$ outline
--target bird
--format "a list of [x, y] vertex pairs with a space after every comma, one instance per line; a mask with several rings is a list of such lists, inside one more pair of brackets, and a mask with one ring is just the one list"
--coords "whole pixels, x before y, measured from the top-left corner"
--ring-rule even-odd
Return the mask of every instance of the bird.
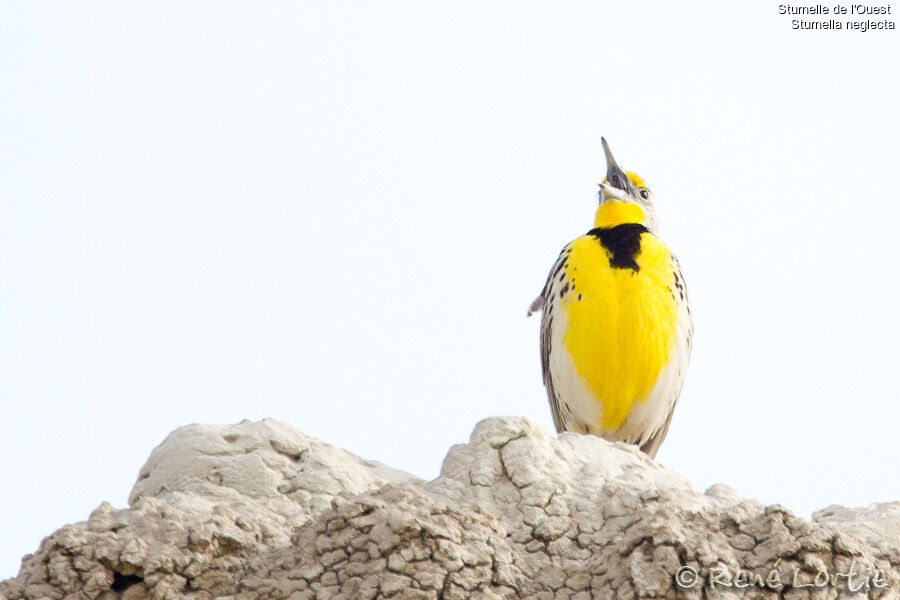
[[660, 238], [653, 194], [640, 175], [620, 169], [605, 138], [601, 139], [607, 170], [599, 192], [593, 228], [564, 247], [551, 269], [541, 293], [529, 307], [528, 316], [541, 310], [540, 351], [543, 378], [556, 430], [593, 435], [637, 446], [650, 457], [654, 458], [669, 429], [675, 407], [682, 388], [692, 346], [693, 326], [686, 285], [677, 258]]

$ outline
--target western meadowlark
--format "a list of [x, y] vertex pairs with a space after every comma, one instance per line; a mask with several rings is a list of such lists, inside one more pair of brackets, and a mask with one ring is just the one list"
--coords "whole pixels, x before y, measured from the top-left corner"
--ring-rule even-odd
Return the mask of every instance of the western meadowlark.
[[668, 430], [684, 378], [692, 344], [692, 324], [685, 283], [677, 260], [657, 235], [657, 221], [651, 191], [637, 174], [623, 171], [616, 162], [605, 139], [601, 139], [607, 163], [607, 178], [600, 184], [599, 201], [593, 229], [568, 244], [559, 255], [538, 298], [532, 304], [527, 314], [542, 310], [540, 347], [543, 376], [556, 430], [589, 433], [611, 440], [638, 445], [649, 457], [654, 457]]

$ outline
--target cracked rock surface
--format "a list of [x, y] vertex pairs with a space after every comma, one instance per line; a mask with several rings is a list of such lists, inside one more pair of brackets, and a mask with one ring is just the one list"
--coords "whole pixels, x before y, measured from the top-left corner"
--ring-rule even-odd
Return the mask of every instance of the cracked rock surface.
[[700, 495], [688, 482], [630, 447], [589, 436], [565, 433], [558, 439], [524, 418], [490, 418], [477, 425], [468, 444], [451, 447], [438, 479], [427, 482], [320, 442], [276, 421], [246, 422], [231, 426], [188, 426], [174, 431], [152, 454], [140, 472], [125, 510], [103, 504], [84, 522], [66, 526], [44, 539], [36, 553], [25, 557], [18, 577], [0, 583], [0, 599], [81, 598], [305, 599], [310, 598], [549, 598], [630, 600], [634, 598], [897, 598], [900, 591], [900, 502], [861, 509], [829, 507], [806, 521], [781, 508], [743, 499], [721, 484]]

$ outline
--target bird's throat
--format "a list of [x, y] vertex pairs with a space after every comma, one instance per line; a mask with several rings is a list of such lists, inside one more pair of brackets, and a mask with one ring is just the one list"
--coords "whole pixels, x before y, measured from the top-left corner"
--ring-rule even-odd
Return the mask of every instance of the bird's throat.
[[643, 223], [645, 218], [644, 212], [641, 206], [633, 203], [616, 201], [608, 201], [601, 204], [598, 208], [595, 217], [594, 228], [606, 228], [628, 223]]

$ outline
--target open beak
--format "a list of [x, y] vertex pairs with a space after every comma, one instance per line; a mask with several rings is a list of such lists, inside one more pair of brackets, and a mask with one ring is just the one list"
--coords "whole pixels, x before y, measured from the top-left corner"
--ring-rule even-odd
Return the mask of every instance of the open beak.
[[599, 184], [601, 191], [601, 201], [616, 200], [625, 200], [629, 194], [630, 190], [630, 183], [624, 171], [619, 167], [610, 150], [605, 138], [601, 138], [603, 148], [607, 164], [607, 176], [604, 182]]
[[612, 154], [608, 144], [604, 138], [601, 139], [607, 165], [607, 172], [606, 183], [610, 186], [623, 192], [629, 192], [630, 184], [625, 172], [620, 168]]

